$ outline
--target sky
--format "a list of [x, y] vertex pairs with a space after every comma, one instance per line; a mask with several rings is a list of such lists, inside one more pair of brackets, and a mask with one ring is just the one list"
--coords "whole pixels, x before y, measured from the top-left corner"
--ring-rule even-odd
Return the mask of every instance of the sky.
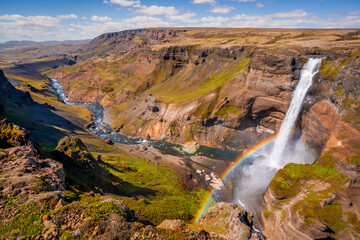
[[228, 27], [235, 28], [249, 27], [256, 28], [360, 28], [360, 0], [217, 0], [90, 0], [0, 0], [0, 42], [5, 42], [11, 40], [28, 40], [37, 41], [90, 39], [106, 32], [114, 32], [129, 29], [156, 27]]

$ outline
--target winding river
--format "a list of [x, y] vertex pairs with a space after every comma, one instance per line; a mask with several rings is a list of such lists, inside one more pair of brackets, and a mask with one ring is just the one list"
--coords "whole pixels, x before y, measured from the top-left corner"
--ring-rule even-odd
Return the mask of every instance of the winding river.
[[213, 148], [201, 145], [195, 152], [191, 153], [187, 152], [182, 145], [179, 145], [157, 140], [137, 139], [133, 139], [120, 134], [113, 131], [111, 127], [103, 122], [103, 114], [104, 110], [102, 106], [98, 103], [91, 103], [71, 102], [65, 93], [61, 84], [55, 79], [51, 79], [53, 86], [57, 92], [60, 99], [66, 104], [71, 105], [75, 105], [84, 107], [92, 111], [94, 118], [94, 127], [89, 128], [92, 133], [99, 136], [104, 139], [108, 139], [114, 142], [125, 144], [140, 144], [146, 142], [150, 144], [154, 147], [162, 152], [162, 153], [177, 156], [182, 156], [201, 155], [216, 159], [220, 159], [224, 160], [231, 161], [235, 160], [241, 153], [240, 152], [224, 150], [216, 148]]

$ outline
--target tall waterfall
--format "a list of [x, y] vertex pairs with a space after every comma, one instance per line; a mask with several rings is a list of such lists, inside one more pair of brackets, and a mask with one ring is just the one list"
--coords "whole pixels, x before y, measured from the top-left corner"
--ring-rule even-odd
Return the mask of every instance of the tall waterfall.
[[295, 90], [288, 110], [280, 128], [279, 134], [273, 145], [265, 145], [250, 154], [231, 176], [234, 188], [233, 202], [241, 205], [249, 210], [256, 210], [261, 205], [262, 199], [262, 195], [266, 190], [277, 171], [289, 163], [306, 164], [310, 164], [314, 162], [316, 158], [316, 154], [299, 139], [294, 139], [290, 141], [290, 135], [301, 109], [303, 101], [308, 90], [312, 83], [312, 79], [318, 71], [321, 62], [321, 58], [310, 58], [303, 68], [301, 72], [299, 81]]
[[275, 142], [270, 156], [269, 163], [271, 167], [278, 168], [282, 167], [280, 164], [282, 154], [288, 141], [291, 134], [293, 127], [301, 109], [303, 101], [308, 90], [312, 83], [313, 78], [319, 70], [320, 65], [322, 60], [321, 58], [309, 58], [308, 62], [304, 66], [301, 72], [299, 82], [293, 94], [290, 106], [282, 123], [279, 132], [278, 136]]

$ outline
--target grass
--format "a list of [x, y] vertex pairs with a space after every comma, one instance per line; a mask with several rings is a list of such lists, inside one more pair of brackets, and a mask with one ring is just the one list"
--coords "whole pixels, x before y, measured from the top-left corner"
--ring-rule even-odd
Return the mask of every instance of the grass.
[[[190, 221], [194, 216], [202, 200], [206, 196], [206, 191], [202, 190], [194, 192], [189, 192], [184, 189], [177, 174], [172, 170], [164, 166], [155, 165], [144, 160], [136, 157], [118, 153], [118, 154], [108, 153], [110, 154], [102, 154], [102, 160], [113, 166], [111, 167], [106, 167], [111, 173], [127, 182], [133, 184], [125, 189], [128, 195], [132, 195], [135, 197], [121, 197], [121, 200], [137, 213], [137, 217], [141, 220], [149, 221], [154, 224], [158, 224], [167, 219], [181, 219], [185, 221]], [[154, 196], [145, 196], [141, 193], [137, 194], [140, 188], [145, 188], [156, 192]], [[123, 166], [127, 166], [126, 170]]]
[[237, 108], [231, 103], [228, 104], [221, 108], [218, 111], [217, 110], [215, 114], [218, 115], [222, 115], [235, 114], [239, 114], [240, 112], [241, 111]]
[[355, 164], [359, 166], [360, 166], [360, 154], [353, 156], [347, 158], [347, 161]]
[[[181, 87], [181, 85], [184, 85], [183, 80], [185, 81], [185, 77], [187, 73], [185, 70], [174, 77], [170, 79], [163, 83], [157, 85], [156, 88], [150, 90], [150, 92], [154, 94], [158, 97], [165, 102], [177, 102], [175, 103], [185, 102], [200, 97], [221, 86], [234, 78], [244, 71], [245, 67], [249, 63], [250, 59], [248, 57], [243, 59], [239, 59], [233, 62], [224, 69], [219, 73], [215, 73], [201, 82], [201, 81], [195, 83], [188, 86]], [[205, 68], [205, 72], [208, 72]]]
[[114, 202], [109, 201], [107, 202], [94, 202], [89, 204], [88, 207], [87, 212], [87, 216], [91, 218], [92, 220], [97, 221], [98, 221], [105, 218], [108, 214], [113, 213], [120, 215], [121, 216], [126, 214], [118, 207], [114, 204]]
[[269, 218], [270, 216], [275, 215], [273, 213], [268, 210], [268, 208], [264, 207], [263, 209], [263, 213], [265, 217], [265, 218]]
[[346, 112], [343, 118], [343, 120], [352, 125], [358, 130], [360, 130], [360, 102], [355, 100], [354, 99], [349, 97], [345, 97], [343, 100], [344, 107], [346, 108]]
[[16, 125], [4, 124], [0, 126], [0, 142], [1, 146], [6, 147], [13, 147], [17, 146], [22, 142], [24, 141], [25, 137], [25, 132], [18, 126]]
[[327, 60], [322, 61], [322, 64], [319, 70], [319, 71], [323, 76], [327, 78], [331, 78], [334, 80], [335, 80], [338, 73], [343, 66], [348, 62], [354, 59], [360, 55], [360, 51], [357, 50], [357, 51], [350, 52], [349, 56], [347, 57], [342, 58], [341, 60], [337, 62], [331, 61], [325, 61]]
[[337, 171], [333, 156], [331, 150], [323, 154], [313, 165], [288, 164], [281, 170], [279, 170], [270, 184], [271, 189], [275, 192], [277, 198], [282, 199], [286, 198], [287, 199], [292, 198], [299, 194], [303, 185], [308, 183], [308, 181], [313, 181], [317, 184], [322, 183], [325, 189], [314, 191], [312, 189], [315, 185], [310, 185], [303, 191], [304, 197], [293, 205], [293, 209], [300, 214], [304, 216], [307, 224], [315, 224], [317, 218], [336, 233], [337, 233], [345, 228], [345, 224], [342, 219], [342, 208], [340, 204], [335, 202], [327, 205], [321, 204], [326, 199], [330, 197], [335, 190], [340, 189], [348, 182], [348, 178]]
[[17, 214], [12, 218], [7, 217], [8, 221], [4, 220], [0, 222], [0, 236], [7, 238], [12, 238], [20, 236], [29, 237], [40, 234], [43, 228], [42, 220], [42, 216], [48, 212], [47, 206], [40, 206], [34, 202], [30, 202], [26, 204], [20, 205], [15, 205], [11, 202], [15, 199], [8, 198], [5, 200], [6, 206], [5, 204], [6, 208], [15, 210], [16, 208]]
[[291, 198], [297, 195], [304, 181], [309, 180], [316, 179], [325, 182], [333, 184], [336, 186], [339, 184], [344, 184], [344, 181], [348, 181], [346, 177], [336, 171], [334, 163], [332, 161], [332, 152], [330, 151], [324, 154], [321, 158], [312, 165], [306, 164], [296, 164], [292, 163], [288, 164], [276, 174], [270, 184], [271, 189], [275, 191], [277, 198], [281, 199], [286, 198]]

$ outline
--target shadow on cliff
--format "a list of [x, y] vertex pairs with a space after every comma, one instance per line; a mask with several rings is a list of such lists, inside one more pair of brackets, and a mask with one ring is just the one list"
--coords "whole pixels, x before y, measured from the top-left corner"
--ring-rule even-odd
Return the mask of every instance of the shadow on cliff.
[[35, 102], [32, 98], [29, 92], [24, 92], [15, 88], [6, 78], [2, 70], [0, 70], [0, 94], [1, 116], [7, 118], [16, 124], [21, 126], [27, 129], [34, 139], [40, 146], [44, 150], [51, 150], [55, 148], [58, 141], [69, 133], [76, 131], [82, 131], [82, 129], [69, 121], [53, 112], [56, 109], [52, 106]]
[[[121, 179], [110, 172], [107, 168], [111, 168], [114, 171], [120, 171], [113, 166], [102, 161], [100, 154], [96, 160], [81, 140], [77, 138], [66, 137], [60, 140], [56, 148], [52, 153], [53, 158], [62, 163], [66, 174], [66, 185], [70, 188], [82, 191], [88, 192], [90, 191], [102, 193], [110, 193], [125, 196], [144, 196], [155, 195], [155, 191], [147, 188], [139, 187]], [[136, 171], [129, 167], [126, 171]]]

